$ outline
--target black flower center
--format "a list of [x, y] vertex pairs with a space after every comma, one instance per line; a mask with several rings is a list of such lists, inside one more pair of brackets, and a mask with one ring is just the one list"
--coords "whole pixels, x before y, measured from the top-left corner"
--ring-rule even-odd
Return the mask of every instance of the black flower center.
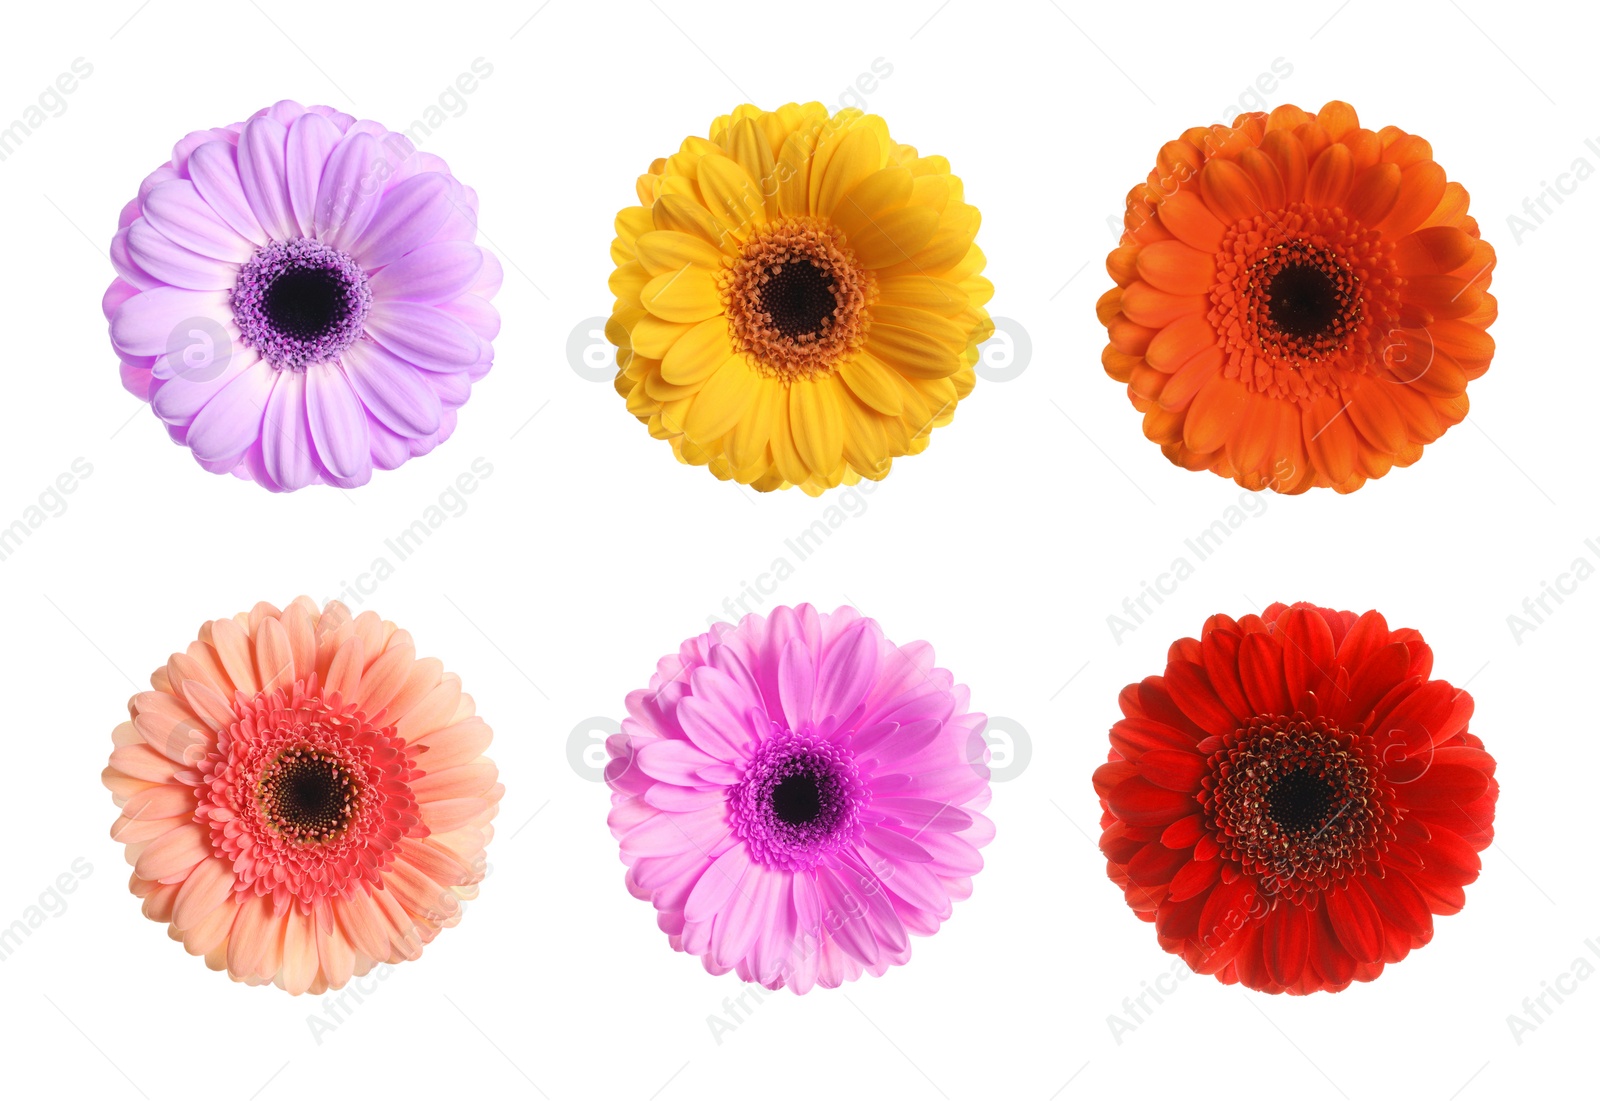
[[1334, 808], [1335, 790], [1327, 780], [1308, 769], [1300, 769], [1289, 773], [1273, 784], [1266, 794], [1267, 812], [1284, 829], [1296, 831], [1313, 831], [1321, 828]]
[[771, 326], [786, 337], [793, 339], [816, 337], [832, 318], [838, 304], [828, 272], [810, 261], [798, 260], [769, 268], [768, 279], [760, 288], [761, 307], [769, 317]]
[[279, 832], [290, 840], [311, 842], [328, 840], [341, 832], [350, 822], [358, 789], [349, 770], [335, 758], [311, 749], [300, 749], [284, 753], [266, 769], [260, 781], [260, 798], [265, 814]]
[[314, 340], [342, 323], [349, 309], [345, 283], [338, 272], [325, 268], [302, 267], [285, 270], [266, 289], [262, 301], [262, 310], [268, 322], [282, 334], [300, 340]]
[[771, 795], [773, 812], [779, 820], [789, 825], [803, 825], [816, 819], [821, 811], [821, 796], [816, 778], [810, 774], [800, 773], [789, 776], [778, 783], [774, 788]]
[[364, 322], [372, 302], [367, 275], [350, 256], [313, 239], [301, 238], [289, 241], [273, 241], [258, 249], [242, 267], [229, 301], [244, 344], [257, 350], [274, 368], [300, 370], [312, 364], [332, 361], [362, 335]]
[[1317, 266], [1305, 263], [1291, 263], [1271, 277], [1267, 285], [1268, 311], [1272, 323], [1281, 331], [1291, 336], [1305, 339], [1325, 336], [1344, 310], [1344, 303], [1340, 288], [1328, 272]]

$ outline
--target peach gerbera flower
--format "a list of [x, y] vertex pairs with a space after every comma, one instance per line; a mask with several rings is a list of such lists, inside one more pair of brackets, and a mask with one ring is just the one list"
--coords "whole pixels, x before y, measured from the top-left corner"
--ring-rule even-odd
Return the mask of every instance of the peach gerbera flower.
[[1394, 127], [1363, 129], [1352, 106], [1334, 100], [1313, 115], [1291, 105], [1240, 115], [1232, 127], [1192, 128], [1162, 147], [1151, 175], [1129, 193], [1122, 244], [1107, 257], [1116, 286], [1099, 300], [1099, 316], [1110, 332], [1103, 365], [1144, 415], [1143, 430], [1175, 465], [1229, 477], [1247, 488], [1297, 493], [1317, 485], [1348, 493], [1397, 466], [1406, 466], [1468, 411], [1467, 384], [1487, 371], [1495, 344], [1485, 331], [1496, 317], [1496, 300], [1487, 292], [1496, 255], [1468, 213], [1468, 193], [1435, 162], [1429, 142]]
[[103, 779], [123, 811], [111, 830], [134, 869], [130, 885], [148, 918], [169, 924], [169, 934], [213, 968], [252, 985], [271, 982], [293, 994], [333, 989], [379, 964], [415, 958], [441, 929], [459, 922], [462, 902], [475, 897], [501, 793], [495, 764], [481, 755], [493, 736], [456, 678], [435, 659], [418, 659], [410, 635], [368, 610], [355, 617], [338, 601], [321, 608], [302, 596], [282, 611], [262, 602], [246, 613], [204, 624], [193, 642], [151, 675], [152, 690], [133, 696]]

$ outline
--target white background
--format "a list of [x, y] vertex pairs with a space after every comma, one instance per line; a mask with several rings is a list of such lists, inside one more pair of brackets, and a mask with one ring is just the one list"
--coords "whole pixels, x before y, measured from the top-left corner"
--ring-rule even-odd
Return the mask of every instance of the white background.
[[[1308, 1098], [1532, 1096], [1588, 1077], [1600, 982], [1587, 980], [1518, 1044], [1506, 1019], [1600, 944], [1595, 855], [1594, 633], [1600, 581], [1589, 580], [1519, 642], [1506, 618], [1594, 548], [1596, 235], [1600, 181], [1586, 180], [1518, 243], [1506, 219], [1580, 157], [1600, 169], [1591, 23], [1567, 6], [1353, 2], [1303, 5], [866, 3], [369, 4], [120, 2], [12, 9], [0, 69], [0, 126], [82, 57], [94, 72], [1, 166], [5, 429], [0, 434], [0, 527], [13, 522], [78, 458], [93, 472], [0, 568], [6, 682], [0, 927], [44, 901], [53, 912], [0, 967], [5, 1078], [20, 1092], [127, 1098], [433, 1095], [657, 1098], [1230, 1096], [1258, 1089]], [[1124, 194], [1183, 127], [1227, 119], [1278, 58], [1293, 70], [1261, 103], [1352, 101], [1369, 127], [1392, 123], [1427, 137], [1499, 252], [1497, 359], [1471, 390], [1472, 413], [1421, 460], [1352, 496], [1269, 497], [1138, 629], [1114, 641], [1106, 620], [1242, 497], [1230, 482], [1169, 467], [1098, 360], [1105, 336], [1093, 315]], [[568, 334], [609, 307], [611, 221], [642, 169], [738, 103], [840, 98], [880, 58], [893, 73], [863, 98], [900, 140], [948, 156], [982, 215], [994, 312], [1029, 334], [1032, 360], [1013, 382], [981, 383], [924, 455], [904, 460], [871, 496], [754, 495], [674, 462], [614, 394], [569, 364]], [[740, 986], [669, 950], [649, 907], [625, 894], [603, 788], [582, 763], [583, 720], [621, 714], [623, 695], [781, 557], [795, 568], [771, 602], [855, 603], [900, 642], [926, 637], [984, 710], [1022, 725], [1032, 756], [1020, 776], [995, 785], [996, 837], [973, 895], [903, 969], [835, 991], [771, 995], [717, 1042], [707, 1021]], [[1167, 646], [1218, 610], [1242, 615], [1278, 598], [1382, 612], [1434, 644], [1437, 672], [1477, 697], [1474, 727], [1500, 761], [1498, 837], [1464, 911], [1381, 981], [1329, 997], [1267, 997], [1192, 976], [1119, 1042], [1106, 1019], [1174, 966], [1104, 876], [1090, 772], [1102, 761], [1120, 687], [1161, 669]], [[491, 725], [506, 790], [483, 897], [415, 963], [400, 965], [333, 1029], [321, 1001], [237, 985], [208, 970], [139, 914], [99, 777], [127, 697], [207, 619], [295, 596], [335, 597], [385, 556], [396, 570], [363, 599], [461, 675]], [[507, 267], [497, 361], [442, 448], [351, 493], [318, 487], [285, 497], [203, 471], [120, 386], [99, 309], [118, 210], [179, 136], [289, 97], [408, 127], [480, 56], [494, 71], [423, 144], [480, 193], [484, 239]], [[385, 548], [480, 457], [493, 472], [407, 561]], [[836, 506], [845, 520], [804, 562], [784, 543]], [[76, 884], [63, 912], [47, 891], [63, 872]]]

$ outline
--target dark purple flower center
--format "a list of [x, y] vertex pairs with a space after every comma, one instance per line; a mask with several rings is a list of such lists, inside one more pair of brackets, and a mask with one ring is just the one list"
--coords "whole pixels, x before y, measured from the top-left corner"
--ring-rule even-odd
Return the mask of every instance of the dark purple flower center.
[[775, 727], [772, 735], [757, 749], [739, 781], [729, 790], [728, 801], [734, 831], [757, 862], [792, 870], [807, 870], [838, 849], [856, 842], [860, 833], [859, 811], [865, 796], [854, 761], [845, 748], [809, 733], [797, 733]]
[[300, 370], [311, 364], [329, 361], [359, 338], [372, 301], [366, 273], [346, 254], [307, 237], [288, 241], [274, 241], [262, 247], [243, 265], [231, 298], [232, 310], [244, 343], [257, 350], [274, 368]]

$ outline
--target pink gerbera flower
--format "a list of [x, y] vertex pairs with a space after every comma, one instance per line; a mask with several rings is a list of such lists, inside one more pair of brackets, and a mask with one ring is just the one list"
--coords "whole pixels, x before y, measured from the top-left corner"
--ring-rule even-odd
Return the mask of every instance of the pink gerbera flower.
[[967, 895], [994, 827], [980, 812], [990, 799], [982, 714], [967, 712], [968, 690], [935, 664], [927, 643], [898, 647], [884, 638], [878, 624], [846, 606], [829, 615], [805, 605], [714, 627], [661, 661], [648, 689], [631, 692], [621, 733], [609, 740], [606, 779], [615, 792], [609, 825], [620, 841], [629, 892], [652, 903], [673, 948], [700, 956], [707, 970], [801, 993], [882, 972], [910, 958], [909, 935], [931, 935]]
[[405, 136], [325, 107], [281, 101], [243, 123], [191, 133], [176, 144], [171, 160], [149, 174], [124, 210], [110, 252], [117, 275], [102, 301], [126, 389], [151, 404], [171, 435], [209, 471], [235, 473], [277, 492], [319, 483], [350, 487], [367, 483], [374, 468], [391, 469], [447, 439], [474, 383], [488, 371], [500, 319], [489, 301], [501, 286], [502, 268], [492, 255], [476, 246], [477, 195], [454, 178], [440, 157], [417, 151]]
[[493, 763], [481, 755], [493, 736], [456, 678], [435, 659], [417, 659], [410, 635], [368, 610], [355, 618], [337, 601], [320, 610], [303, 596], [281, 611], [267, 604], [202, 626], [197, 639], [151, 676], [153, 690], [133, 696], [103, 779], [122, 811], [112, 830], [134, 868], [130, 886], [150, 919], [169, 924], [171, 936], [212, 967], [251, 985], [271, 982], [294, 994], [334, 989], [379, 964], [415, 958], [440, 930], [460, 921], [462, 901], [475, 897], [502, 789]]

